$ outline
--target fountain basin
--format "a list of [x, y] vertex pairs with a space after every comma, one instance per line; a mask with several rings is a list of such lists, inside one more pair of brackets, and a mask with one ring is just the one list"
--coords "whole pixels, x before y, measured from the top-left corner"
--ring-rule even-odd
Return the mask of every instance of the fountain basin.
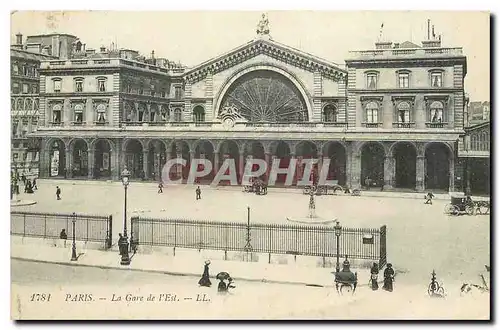
[[286, 217], [287, 221], [298, 223], [305, 224], [327, 225], [334, 224], [337, 219], [335, 218], [328, 218], [328, 219], [315, 216], [317, 217]]

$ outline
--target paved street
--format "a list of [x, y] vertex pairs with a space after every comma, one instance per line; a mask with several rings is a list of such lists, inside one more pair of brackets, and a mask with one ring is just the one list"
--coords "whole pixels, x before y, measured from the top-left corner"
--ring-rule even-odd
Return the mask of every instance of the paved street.
[[[163, 318], [182, 318], [187, 316], [201, 318], [219, 317], [290, 318], [316, 317], [323, 318], [370, 318], [377, 317], [386, 318], [397, 317], [401, 318], [424, 317], [433, 318], [466, 317], [487, 317], [489, 312], [487, 300], [489, 296], [485, 295], [460, 298], [456, 291], [452, 291], [446, 300], [437, 300], [426, 297], [425, 286], [414, 286], [396, 283], [393, 294], [381, 291], [373, 292], [365, 288], [360, 288], [354, 296], [338, 296], [333, 288], [323, 288], [295, 285], [243, 282], [236, 283], [237, 287], [230, 296], [221, 296], [217, 294], [215, 285], [210, 288], [200, 288], [196, 285], [198, 278], [172, 276], [128, 271], [106, 270], [94, 268], [65, 266], [12, 260], [13, 293], [17, 302], [13, 307], [21, 310], [28, 308], [31, 316], [51, 317], [47, 312], [50, 306], [58, 306], [49, 312], [54, 317], [69, 317], [73, 314], [88, 312], [88, 318], [103, 316], [108, 318], [127, 317], [133, 313], [134, 317]], [[146, 297], [151, 293], [157, 296], [161, 293], [176, 294], [180, 300], [176, 303], [156, 302], [136, 303], [129, 301], [113, 301], [113, 294], [125, 300], [125, 295]], [[46, 303], [44, 311], [37, 312], [37, 304], [28, 300], [34, 290], [33, 283], [36, 283], [36, 292], [51, 292], [52, 298], [51, 303]], [[84, 303], [75, 303], [67, 300], [69, 294], [72, 298], [80, 294], [92, 294], [92, 300]], [[204, 302], [196, 301], [196, 297], [204, 295], [209, 301]]]
[[[316, 210], [318, 215], [325, 218], [338, 218], [342, 225], [350, 227], [378, 227], [384, 224], [388, 226], [388, 261], [393, 263], [396, 268], [408, 272], [406, 276], [419, 274], [419, 279], [427, 278], [433, 268], [443, 277], [455, 280], [476, 279], [478, 273], [484, 270], [484, 265], [489, 263], [489, 216], [447, 216], [443, 211], [447, 201], [437, 199], [433, 205], [424, 205], [423, 200], [399, 198], [353, 197], [343, 196], [321, 196], [316, 199]], [[135, 211], [144, 216], [246, 222], [246, 206], [251, 206], [251, 221], [265, 223], [287, 223], [286, 217], [301, 217], [307, 215], [308, 196], [294, 193], [272, 192], [265, 196], [244, 193], [236, 189], [218, 190], [202, 186], [202, 200], [196, 202], [194, 186], [172, 186], [165, 188], [163, 194], [157, 194], [156, 184], [132, 183], [129, 189], [129, 214]], [[120, 183], [84, 184], [73, 185], [60, 181], [44, 181], [39, 184], [39, 190], [28, 198], [38, 200], [36, 205], [16, 208], [16, 210], [23, 210], [53, 212], [76, 212], [98, 214], [114, 214], [114, 238], [121, 231], [123, 214], [123, 188]], [[62, 201], [57, 201], [54, 195], [56, 183], [62, 187]]]

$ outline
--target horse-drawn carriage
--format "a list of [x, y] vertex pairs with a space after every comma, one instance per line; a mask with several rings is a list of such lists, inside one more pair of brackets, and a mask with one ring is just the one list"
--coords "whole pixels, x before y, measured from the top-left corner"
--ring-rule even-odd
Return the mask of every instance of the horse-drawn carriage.
[[325, 195], [336, 195], [337, 193], [341, 193], [350, 194], [353, 196], [360, 196], [360, 191], [359, 189], [355, 189], [351, 190], [348, 188], [344, 189], [342, 186], [337, 183], [332, 184], [334, 185], [325, 185], [309, 186], [305, 186], [303, 189], [303, 194], [307, 195], [311, 194], [311, 190], [313, 190], [314, 194], [318, 196]]
[[471, 215], [485, 214], [489, 214], [490, 208], [490, 202], [486, 200], [475, 201], [469, 196], [451, 196], [451, 203], [446, 205], [444, 210], [445, 214], [456, 215], [466, 214]]
[[254, 193], [258, 195], [266, 195], [267, 193], [267, 185], [263, 180], [259, 179], [252, 178], [249, 185], [245, 185], [244, 188], [244, 192], [250, 193]]
[[332, 195], [337, 193], [338, 192], [342, 193], [343, 191], [343, 187], [337, 184], [333, 184], [335, 185], [319, 185], [314, 187], [316, 188], [312, 188], [312, 186], [307, 186], [303, 188], [303, 194], [309, 195], [311, 191], [311, 189], [315, 189], [315, 193], [317, 196], [324, 195]]

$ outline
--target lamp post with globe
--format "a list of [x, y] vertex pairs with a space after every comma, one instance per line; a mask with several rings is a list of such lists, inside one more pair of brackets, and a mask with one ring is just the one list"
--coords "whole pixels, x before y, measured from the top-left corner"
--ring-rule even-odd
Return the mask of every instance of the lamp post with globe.
[[120, 240], [119, 245], [121, 257], [121, 265], [130, 265], [130, 259], [128, 250], [129, 242], [128, 244], [127, 227], [127, 191], [129, 183], [130, 173], [125, 166], [121, 174], [122, 183], [124, 187], [124, 215], [123, 232], [123, 236]]

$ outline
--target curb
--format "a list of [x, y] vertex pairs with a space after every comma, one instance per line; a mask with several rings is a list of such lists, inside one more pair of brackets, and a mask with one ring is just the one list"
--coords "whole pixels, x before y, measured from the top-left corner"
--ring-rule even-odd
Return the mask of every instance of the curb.
[[[69, 262], [50, 261], [19, 257], [11, 257], [11, 260], [16, 260], [21, 261], [42, 263], [62, 265], [67, 266], [90, 267], [95, 268], [115, 270], [124, 270], [140, 272], [151, 273], [163, 274], [173, 276], [178, 276], [199, 277], [202, 276], [198, 273], [184, 273], [178, 272], [166, 271], [147, 269], [141, 269], [123, 268], [115, 266], [92, 265], [86, 264], [81, 264]], [[318, 287], [335, 288], [334, 284], [330, 285], [326, 285], [303, 282], [283, 281], [270, 280], [262, 279], [255, 279], [239, 277], [232, 277], [236, 280], [251, 282], [258, 282], [274, 284], [301, 285], [314, 287]], [[368, 286], [368, 284], [358, 284], [357, 287], [363, 287]]]

